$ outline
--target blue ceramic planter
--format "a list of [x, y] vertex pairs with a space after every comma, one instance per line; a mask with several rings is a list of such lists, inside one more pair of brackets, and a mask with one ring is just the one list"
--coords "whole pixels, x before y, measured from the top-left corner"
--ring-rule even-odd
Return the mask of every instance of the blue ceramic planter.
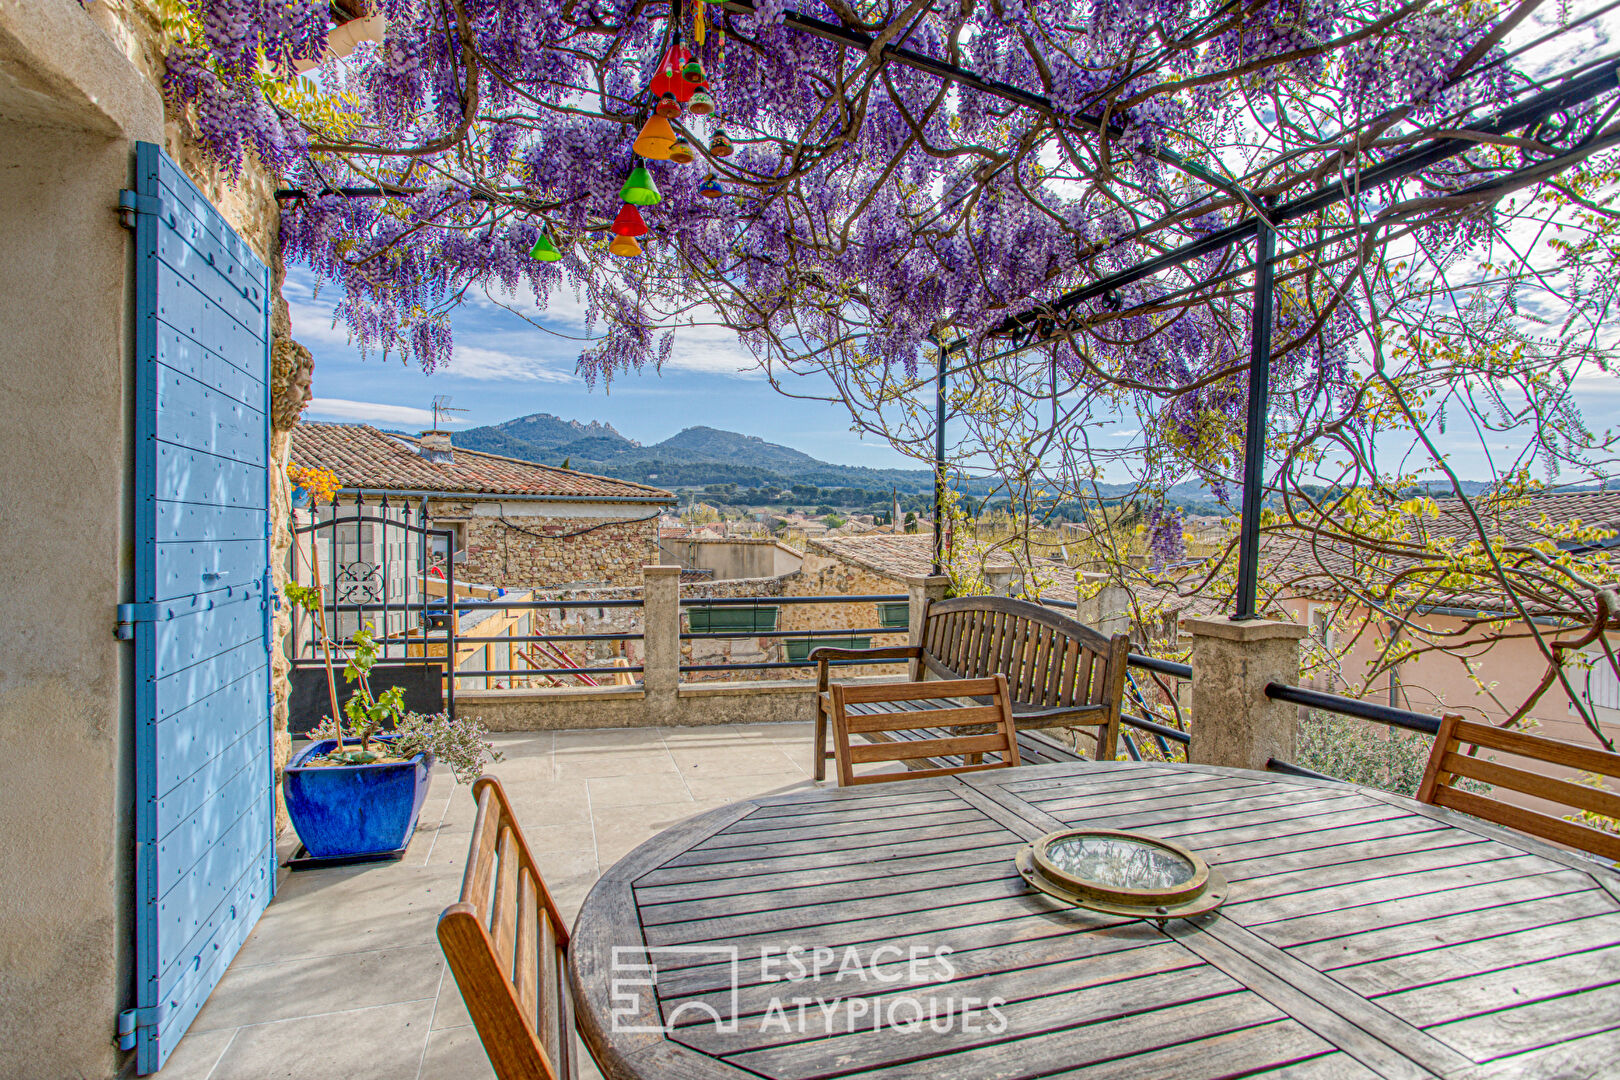
[[[420, 754], [408, 762], [345, 766], [311, 766], [306, 763], [333, 749], [333, 739], [311, 744], [292, 758], [284, 773], [284, 794], [289, 817], [310, 856], [320, 859], [361, 857], [399, 852], [409, 841], [426, 794], [433, 763], [432, 755]], [[359, 746], [359, 739], [346, 739], [345, 745]]]

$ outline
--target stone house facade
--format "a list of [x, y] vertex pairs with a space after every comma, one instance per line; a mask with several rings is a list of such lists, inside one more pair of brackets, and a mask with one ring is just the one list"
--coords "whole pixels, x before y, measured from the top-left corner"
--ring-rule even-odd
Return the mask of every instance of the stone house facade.
[[340, 480], [339, 500], [388, 498], [421, 506], [431, 529], [449, 531], [453, 549], [434, 552], [436, 560], [453, 559], [456, 579], [509, 589], [542, 590], [640, 585], [642, 567], [658, 561], [658, 515], [675, 501], [671, 492], [643, 485], [454, 447], [448, 435], [432, 432], [415, 437], [386, 433], [367, 425], [300, 423], [292, 434], [292, 457], [297, 464], [331, 469]]

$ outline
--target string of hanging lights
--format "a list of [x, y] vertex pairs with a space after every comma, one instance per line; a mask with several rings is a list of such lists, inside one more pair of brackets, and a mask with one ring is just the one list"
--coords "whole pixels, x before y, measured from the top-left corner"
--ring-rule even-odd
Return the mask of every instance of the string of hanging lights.
[[[642, 250], [639, 239], [650, 231], [638, 208], [657, 206], [663, 199], [646, 161], [668, 161], [677, 165], [693, 164], [697, 156], [684, 130], [677, 131], [671, 121], [687, 116], [718, 116], [718, 103], [701, 59], [682, 42], [681, 10], [678, 4], [672, 13], [671, 42], [661, 58], [647, 89], [652, 108], [631, 147], [639, 162], [633, 166], [619, 194], [623, 204], [610, 228], [614, 236], [607, 251], [623, 258], [640, 257]], [[543, 231], [529, 253], [533, 259], [545, 262], [559, 261], [564, 254]], [[724, 130], [717, 126], [709, 138], [709, 154], [723, 158], [734, 153], [734, 147]], [[701, 0], [693, 5], [692, 39], [701, 49], [707, 37], [705, 6]], [[727, 194], [712, 171], [700, 184], [699, 193], [707, 199], [718, 199]], [[716, 57], [723, 63], [724, 29], [719, 30]]]

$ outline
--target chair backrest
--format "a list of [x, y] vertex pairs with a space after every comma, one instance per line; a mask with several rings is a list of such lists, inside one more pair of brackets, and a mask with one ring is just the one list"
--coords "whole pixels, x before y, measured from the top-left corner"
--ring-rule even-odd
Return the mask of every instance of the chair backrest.
[[[841, 787], [1015, 766], [1020, 762], [1006, 676], [998, 673], [991, 678], [881, 684], [835, 684], [830, 685], [836, 756]], [[961, 766], [919, 768], [901, 772], [856, 775], [852, 768], [859, 763], [900, 762], [956, 756], [964, 758]], [[851, 711], [849, 707], [991, 697], [990, 705], [957, 705], [917, 710]], [[903, 738], [894, 733], [944, 728], [953, 730], [945, 737]], [[853, 735], [870, 735], [885, 741], [859, 744], [852, 742]], [[996, 755], [997, 761], [984, 762], [983, 755]]]
[[567, 981], [566, 948], [569, 935], [515, 820], [502, 787], [494, 777], [483, 776], [473, 784], [477, 813], [459, 901], [442, 912], [436, 929], [441, 946], [490, 1061], [499, 1080], [571, 1080], [575, 1075], [572, 1000]]
[[1442, 720], [1418, 794], [1419, 801], [1459, 811], [1536, 836], [1620, 862], [1620, 835], [1536, 810], [1504, 802], [1457, 787], [1457, 780], [1474, 780], [1581, 811], [1620, 819], [1620, 795], [1461, 751], [1464, 744], [1532, 761], [1559, 765], [1601, 777], [1620, 778], [1620, 755], [1573, 743], [1465, 721], [1453, 714]]

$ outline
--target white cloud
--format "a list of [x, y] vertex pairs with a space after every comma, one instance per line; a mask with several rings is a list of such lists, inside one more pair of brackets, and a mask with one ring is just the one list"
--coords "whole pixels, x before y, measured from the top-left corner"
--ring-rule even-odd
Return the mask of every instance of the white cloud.
[[[388, 424], [431, 425], [435, 418], [431, 410], [413, 407], [335, 398], [314, 397], [308, 406], [307, 415], [312, 419], [330, 419], [360, 421], [374, 421]], [[463, 421], [442, 416], [439, 421], [441, 425], [459, 423]]]
[[564, 383], [577, 381], [575, 374], [551, 366], [543, 359], [533, 356], [523, 356], [508, 352], [475, 346], [457, 344], [453, 351], [452, 359], [442, 370], [445, 375], [484, 381], [510, 381]]
[[[310, 300], [306, 301], [287, 296], [294, 339], [307, 347], [326, 346], [349, 348], [351, 344], [347, 328], [341, 324], [333, 325], [333, 313], [331, 307], [321, 301]], [[284, 285], [283, 291], [284, 297], [292, 290]]]

